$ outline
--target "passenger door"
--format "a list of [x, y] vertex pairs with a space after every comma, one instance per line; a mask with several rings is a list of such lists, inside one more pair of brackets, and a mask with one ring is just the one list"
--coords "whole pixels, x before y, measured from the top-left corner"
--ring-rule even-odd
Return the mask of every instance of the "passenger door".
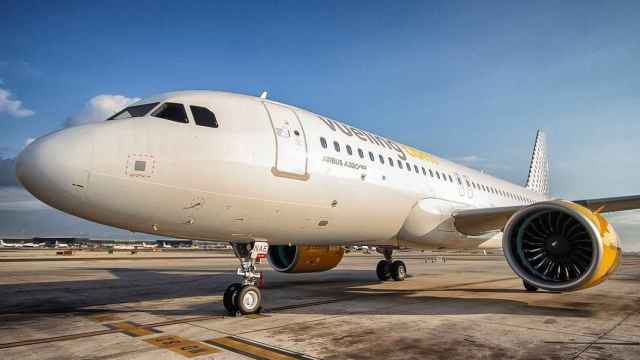
[[301, 123], [293, 110], [283, 106], [267, 102], [263, 102], [268, 114], [274, 133], [276, 144], [276, 158], [274, 167], [272, 171], [274, 175], [292, 178], [302, 180], [308, 179], [308, 171], [307, 144], [303, 128]]

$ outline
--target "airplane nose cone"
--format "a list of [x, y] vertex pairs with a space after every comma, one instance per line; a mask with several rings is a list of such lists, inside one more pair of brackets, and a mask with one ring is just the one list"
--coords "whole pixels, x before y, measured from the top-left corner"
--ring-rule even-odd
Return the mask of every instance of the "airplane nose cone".
[[91, 126], [82, 126], [63, 130], [50, 134], [31, 143], [19, 154], [16, 160], [16, 175], [20, 183], [37, 198], [51, 206], [73, 214], [79, 203], [85, 200], [91, 167], [93, 146]]

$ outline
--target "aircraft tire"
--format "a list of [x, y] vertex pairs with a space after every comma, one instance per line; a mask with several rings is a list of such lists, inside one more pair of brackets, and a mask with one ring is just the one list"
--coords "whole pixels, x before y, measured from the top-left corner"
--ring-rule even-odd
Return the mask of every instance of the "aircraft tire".
[[237, 309], [244, 315], [258, 313], [261, 309], [261, 293], [258, 287], [250, 285], [244, 285], [239, 291], [235, 299]]
[[391, 274], [394, 280], [397, 281], [401, 281], [405, 280], [406, 276], [406, 266], [402, 261], [398, 260], [397, 260], [392, 263], [391, 270]]
[[237, 306], [235, 304], [238, 293], [242, 286], [240, 283], [233, 283], [228, 286], [224, 293], [223, 300], [223, 304], [225, 308], [229, 314], [234, 316], [238, 310]]
[[530, 292], [534, 292], [538, 290], [538, 288], [524, 280], [523, 279], [523, 284], [526, 290]]
[[392, 275], [391, 272], [391, 262], [386, 260], [380, 260], [377, 265], [376, 269], [376, 273], [379, 280], [382, 281], [386, 281], [390, 279]]

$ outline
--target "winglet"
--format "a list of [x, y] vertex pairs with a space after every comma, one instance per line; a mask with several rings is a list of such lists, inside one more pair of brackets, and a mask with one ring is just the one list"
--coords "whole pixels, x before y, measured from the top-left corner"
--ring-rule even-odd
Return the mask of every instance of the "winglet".
[[535, 141], [530, 165], [526, 188], [539, 193], [545, 194], [549, 194], [549, 163], [547, 154], [546, 139], [546, 135], [542, 130], [538, 130]]

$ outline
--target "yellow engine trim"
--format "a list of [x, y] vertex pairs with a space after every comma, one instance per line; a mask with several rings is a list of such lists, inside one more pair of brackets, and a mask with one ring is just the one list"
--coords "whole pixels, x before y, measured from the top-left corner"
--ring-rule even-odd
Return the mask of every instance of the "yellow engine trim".
[[317, 246], [303, 245], [297, 247], [296, 254], [293, 266], [286, 272], [291, 273], [305, 273], [327, 271], [337, 266], [343, 258], [344, 252], [344, 248], [341, 246]]
[[567, 206], [583, 215], [596, 227], [602, 240], [602, 252], [601, 259], [591, 279], [578, 288], [583, 289], [591, 287], [601, 283], [617, 270], [619, 266], [622, 251], [619, 243], [619, 239], [618, 235], [611, 224], [600, 213], [594, 212], [587, 208], [572, 202], [565, 201]]

